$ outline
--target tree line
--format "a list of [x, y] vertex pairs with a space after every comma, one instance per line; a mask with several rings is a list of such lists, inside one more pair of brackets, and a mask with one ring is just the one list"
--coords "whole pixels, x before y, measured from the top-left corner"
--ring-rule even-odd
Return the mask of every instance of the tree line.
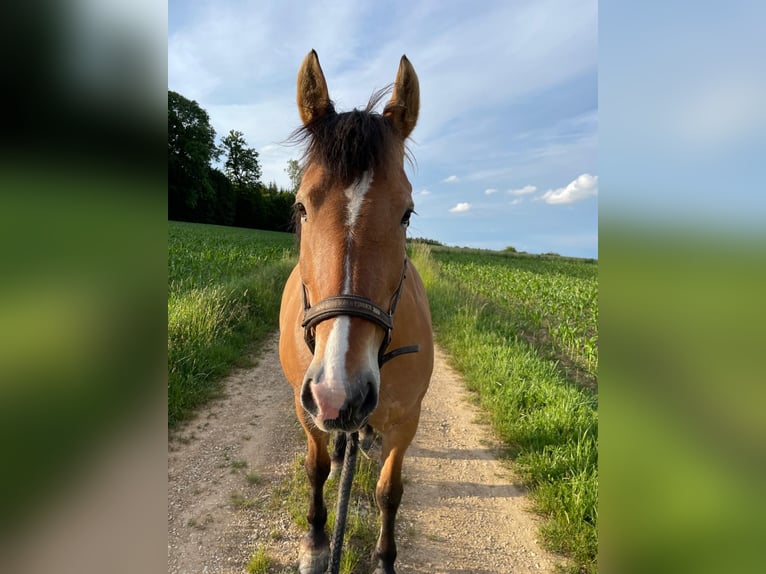
[[[210, 122], [208, 113], [195, 102], [169, 89], [168, 94], [168, 219], [281, 231], [290, 231], [295, 197], [302, 173], [297, 161], [289, 160], [286, 170], [292, 182], [292, 189], [278, 188], [274, 181], [265, 186], [261, 180], [261, 170], [256, 149], [248, 147], [243, 132], [232, 130], [216, 145], [216, 133]], [[223, 171], [213, 165], [224, 158]]]

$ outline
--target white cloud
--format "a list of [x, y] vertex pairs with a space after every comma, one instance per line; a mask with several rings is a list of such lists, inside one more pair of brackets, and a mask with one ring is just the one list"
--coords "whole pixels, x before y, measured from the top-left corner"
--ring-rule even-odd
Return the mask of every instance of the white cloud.
[[417, 192], [416, 191], [416, 195], [423, 196], [427, 196], [431, 194], [431, 192], [427, 189], [423, 189]]
[[541, 197], [546, 203], [553, 204], [569, 204], [598, 195], [598, 176], [592, 176], [586, 173], [579, 176], [565, 187], [547, 191]]
[[510, 205], [516, 205], [522, 202], [523, 201], [522, 198], [514, 198], [510, 203]]
[[493, 194], [497, 192], [497, 189], [492, 188], [490, 189], [486, 189], [484, 193], [487, 195], [489, 195]]
[[448, 183], [454, 183], [458, 181], [458, 177], [455, 175], [451, 175], [449, 176], [443, 180], [443, 182]]
[[533, 185], [527, 185], [521, 188], [513, 189], [509, 190], [509, 194], [518, 196], [531, 194], [537, 191], [537, 187]]
[[467, 202], [461, 202], [448, 210], [453, 213], [458, 213], [465, 212], [471, 209], [471, 204]]

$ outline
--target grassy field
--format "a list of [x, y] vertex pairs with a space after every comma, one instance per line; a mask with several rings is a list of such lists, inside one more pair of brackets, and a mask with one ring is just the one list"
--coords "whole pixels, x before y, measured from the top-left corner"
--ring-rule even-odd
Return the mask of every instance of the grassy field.
[[597, 415], [596, 370], [598, 364], [597, 301], [597, 265], [592, 261], [436, 248], [415, 245], [411, 253], [428, 289], [437, 340], [446, 348], [455, 367], [462, 372], [470, 389], [477, 392], [477, 401], [487, 410], [494, 427], [508, 446], [508, 452], [530, 489], [538, 511], [547, 518], [541, 529], [547, 547], [573, 557], [572, 572], [596, 572], [597, 532]]
[[437, 247], [432, 252], [444, 276], [465, 286], [475, 294], [512, 314], [515, 331], [548, 356], [561, 362], [568, 376], [587, 383], [594, 383], [598, 365], [598, 343], [597, 266], [594, 261], [545, 256], [535, 257], [503, 253], [441, 249]]
[[279, 306], [282, 288], [295, 261], [294, 238], [290, 234], [169, 221], [168, 293], [168, 422], [172, 426], [188, 415], [192, 410], [217, 392], [220, 378], [277, 327]]

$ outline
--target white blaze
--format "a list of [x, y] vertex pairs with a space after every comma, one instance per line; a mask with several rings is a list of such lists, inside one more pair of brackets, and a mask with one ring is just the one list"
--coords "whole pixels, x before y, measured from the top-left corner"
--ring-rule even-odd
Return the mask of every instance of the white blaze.
[[348, 201], [346, 223], [348, 230], [348, 236], [346, 256], [344, 264], [344, 285], [343, 292], [347, 295], [350, 291], [351, 274], [350, 263], [350, 258], [351, 242], [354, 236], [355, 227], [364, 202], [365, 196], [370, 189], [373, 178], [373, 172], [370, 170], [363, 173], [360, 178], [349, 187], [344, 192]]
[[359, 179], [352, 185], [345, 190], [345, 195], [349, 201], [347, 207], [347, 224], [350, 234], [353, 235], [353, 230], [360, 212], [366, 194], [370, 189], [373, 178], [372, 170], [363, 173]]
[[[349, 341], [350, 319], [348, 316], [337, 316], [335, 320], [327, 341], [325, 352], [325, 380], [331, 389], [341, 397], [345, 397], [345, 391], [343, 387], [343, 382], [346, 378], [345, 368], [346, 358], [349, 347]], [[342, 399], [339, 404], [342, 406]]]

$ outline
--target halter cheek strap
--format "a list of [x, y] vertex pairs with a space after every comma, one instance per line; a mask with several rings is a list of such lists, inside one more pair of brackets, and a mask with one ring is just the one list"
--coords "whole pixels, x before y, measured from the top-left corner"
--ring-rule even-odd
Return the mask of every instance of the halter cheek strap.
[[378, 362], [379, 368], [388, 361], [403, 354], [419, 352], [419, 345], [414, 345], [397, 348], [387, 353], [385, 352], [392, 339], [393, 319], [401, 294], [406, 273], [407, 259], [405, 258], [401, 277], [397, 288], [392, 297], [389, 310], [385, 310], [369, 299], [361, 296], [351, 294], [331, 296], [321, 301], [312, 307], [309, 302], [306, 286], [302, 283], [302, 291], [304, 315], [301, 325], [304, 330], [304, 338], [310, 351], [314, 355], [316, 338], [315, 331], [316, 325], [326, 320], [339, 316], [352, 316], [365, 319], [383, 328], [385, 335], [378, 354]]

